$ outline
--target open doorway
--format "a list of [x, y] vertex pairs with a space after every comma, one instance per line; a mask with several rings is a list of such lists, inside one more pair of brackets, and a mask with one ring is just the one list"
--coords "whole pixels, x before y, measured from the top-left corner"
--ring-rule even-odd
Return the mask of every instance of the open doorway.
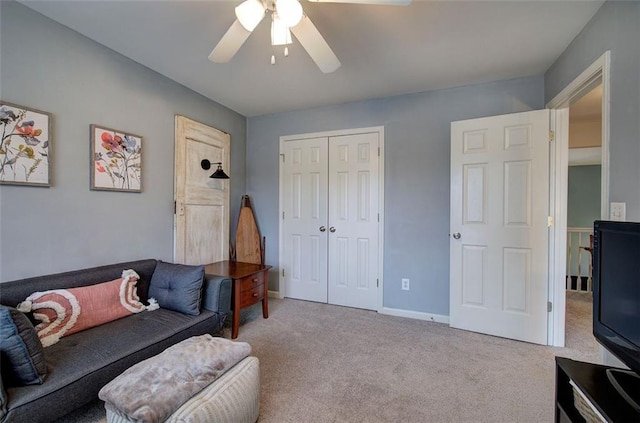
[[[559, 347], [565, 347], [565, 328], [567, 305], [567, 289], [571, 274], [568, 262], [568, 209], [569, 135], [569, 119], [570, 109], [598, 86], [601, 91], [599, 106], [601, 112], [600, 125], [601, 142], [600, 153], [600, 210], [597, 218], [606, 218], [609, 214], [609, 138], [610, 116], [610, 74], [611, 52], [607, 51], [596, 60], [570, 83], [547, 104], [547, 108], [552, 110], [552, 126], [556, 140], [551, 149], [551, 195], [550, 210], [553, 215], [550, 244], [550, 257], [551, 263], [549, 281], [549, 291], [550, 313], [548, 323], [548, 344]], [[589, 332], [583, 336], [589, 339], [594, 338], [588, 325]], [[576, 275], [578, 280], [582, 283], [581, 275]], [[599, 132], [592, 127], [589, 132]], [[574, 129], [574, 136], [580, 129]], [[589, 259], [585, 257], [587, 268]], [[587, 147], [583, 147], [585, 152]]]
[[570, 348], [584, 348], [597, 350], [597, 345], [592, 335], [592, 295], [593, 279], [592, 268], [593, 222], [601, 217], [602, 143], [602, 97], [603, 89], [601, 77], [590, 90], [575, 98], [569, 104], [569, 139], [567, 199], [567, 243], [565, 335], [565, 345]]

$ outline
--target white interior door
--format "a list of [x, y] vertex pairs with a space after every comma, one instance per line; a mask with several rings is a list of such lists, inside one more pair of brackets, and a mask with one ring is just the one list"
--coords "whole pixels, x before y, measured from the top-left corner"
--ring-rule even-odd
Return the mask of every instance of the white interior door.
[[329, 303], [365, 309], [376, 309], [377, 304], [378, 252], [378, 133], [366, 133], [362, 134], [329, 137], [329, 258], [328, 293]]
[[285, 270], [285, 292], [288, 297], [327, 303], [327, 236], [329, 232], [327, 227], [328, 177], [328, 137], [310, 139], [294, 140], [286, 142], [282, 151], [284, 155], [283, 172], [283, 216], [284, 224], [283, 239]]
[[208, 178], [215, 170], [215, 165], [209, 170], [202, 169], [201, 160], [206, 159], [213, 163], [221, 162], [226, 172], [230, 172], [230, 135], [182, 116], [176, 116], [175, 151], [175, 234], [174, 259], [176, 263], [189, 264], [206, 264], [228, 259], [229, 231], [229, 181]]
[[457, 328], [540, 344], [547, 344], [549, 169], [549, 110], [536, 111], [455, 122], [451, 124], [450, 311], [450, 325]]

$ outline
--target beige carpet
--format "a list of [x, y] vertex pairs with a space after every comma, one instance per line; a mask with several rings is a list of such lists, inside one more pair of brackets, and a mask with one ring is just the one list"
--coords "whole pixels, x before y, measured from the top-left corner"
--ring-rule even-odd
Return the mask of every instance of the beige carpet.
[[[249, 342], [261, 364], [261, 422], [553, 422], [554, 378], [554, 356], [559, 355], [592, 362], [599, 361], [599, 348], [591, 333], [591, 300], [589, 295], [570, 293], [568, 297], [567, 328], [567, 348], [551, 348], [452, 329], [446, 325], [383, 315], [373, 312], [287, 299], [270, 301], [270, 319], [262, 319], [259, 305], [244, 311], [238, 340]], [[97, 402], [62, 419], [58, 423], [85, 422], [105, 422], [102, 405]]]

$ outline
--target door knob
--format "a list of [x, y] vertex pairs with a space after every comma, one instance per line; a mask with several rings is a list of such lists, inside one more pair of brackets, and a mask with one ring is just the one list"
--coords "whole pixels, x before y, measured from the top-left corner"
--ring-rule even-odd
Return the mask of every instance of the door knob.
[[454, 233], [453, 234], [453, 238], [457, 240], [461, 238], [461, 234], [458, 232]]
[[322, 226], [319, 228], [320, 232], [324, 232], [326, 231], [326, 227], [324, 226]]
[[333, 226], [329, 228], [329, 231], [332, 233], [336, 232], [335, 226], [334, 228]]

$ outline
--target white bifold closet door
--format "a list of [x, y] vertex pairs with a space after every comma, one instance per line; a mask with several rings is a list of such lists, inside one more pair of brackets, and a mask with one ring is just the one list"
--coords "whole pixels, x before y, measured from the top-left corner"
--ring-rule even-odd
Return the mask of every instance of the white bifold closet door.
[[379, 269], [378, 256], [379, 195], [378, 184], [379, 160], [379, 132], [290, 140], [284, 142], [283, 155], [283, 237], [285, 293], [287, 297], [368, 309], [377, 309]]

